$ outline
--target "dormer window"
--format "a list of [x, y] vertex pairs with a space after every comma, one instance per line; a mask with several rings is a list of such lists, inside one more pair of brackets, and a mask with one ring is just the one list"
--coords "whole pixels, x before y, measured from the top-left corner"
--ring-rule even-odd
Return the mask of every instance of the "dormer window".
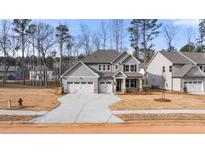
[[98, 70], [101, 70], [101, 65], [98, 65]]

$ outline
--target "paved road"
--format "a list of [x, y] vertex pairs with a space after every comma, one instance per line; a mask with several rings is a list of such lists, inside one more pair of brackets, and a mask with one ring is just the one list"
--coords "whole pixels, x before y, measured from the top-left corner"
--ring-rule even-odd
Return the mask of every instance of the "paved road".
[[32, 123], [118, 123], [123, 122], [122, 120], [113, 115], [109, 108], [110, 104], [120, 100], [120, 98], [114, 95], [104, 94], [69, 94], [59, 98], [59, 102], [61, 102], [61, 105], [55, 109], [38, 118], [31, 120]]
[[205, 114], [205, 110], [194, 110], [190, 109], [190, 110], [183, 109], [179, 109], [171, 110], [173, 109], [168, 109], [164, 110], [162, 109], [160, 110], [116, 110], [111, 112], [114, 114], [162, 114], [177, 113], [182, 113], [197, 114]]
[[47, 112], [49, 111], [28, 111], [14, 110], [0, 110], [0, 115], [42, 115], [46, 113]]

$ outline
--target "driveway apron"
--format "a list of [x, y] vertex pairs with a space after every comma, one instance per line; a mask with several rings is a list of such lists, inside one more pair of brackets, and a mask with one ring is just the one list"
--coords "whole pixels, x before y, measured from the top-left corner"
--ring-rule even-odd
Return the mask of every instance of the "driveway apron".
[[30, 122], [35, 123], [119, 123], [124, 121], [120, 119], [113, 115], [110, 109], [109, 110], [109, 105], [115, 102], [120, 100], [120, 98], [114, 95], [106, 94], [68, 94], [64, 96], [58, 99], [58, 100], [61, 104], [55, 109], [49, 112], [48, 112], [44, 115], [30, 121]]

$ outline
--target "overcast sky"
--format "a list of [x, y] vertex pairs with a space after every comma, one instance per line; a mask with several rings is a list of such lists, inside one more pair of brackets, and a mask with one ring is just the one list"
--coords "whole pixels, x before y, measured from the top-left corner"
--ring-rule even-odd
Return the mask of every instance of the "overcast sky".
[[[198, 19], [193, 19], [187, 20], [189, 19], [184, 20], [180, 19], [181, 20], [175, 19], [167, 19], [169, 20], [163, 19], [165, 20], [159, 20], [159, 23], [165, 24], [172, 23], [176, 28], [176, 36], [173, 42], [173, 45], [178, 49], [185, 44], [186, 44], [186, 36], [185, 34], [188, 28], [192, 28], [193, 29], [194, 35], [196, 37], [193, 37], [192, 41], [195, 41], [197, 36], [198, 36]], [[58, 25], [59, 23], [63, 24], [67, 24], [70, 28], [71, 34], [74, 36], [78, 36], [80, 32], [80, 26], [81, 24], [85, 24], [89, 26], [91, 31], [95, 31], [100, 28], [99, 27], [100, 23], [102, 20], [95, 19], [91, 19], [75, 20], [74, 19], [70, 20], [65, 19], [59, 20], [44, 20], [43, 21], [53, 25], [54, 26]], [[155, 44], [154, 49], [158, 51], [159, 50], [163, 49], [167, 49], [167, 45], [162, 33], [160, 36], [155, 39], [154, 44]], [[125, 46], [129, 49], [130, 49], [129, 36], [129, 34], [128, 33], [125, 39]], [[125, 27], [125, 31], [127, 31], [127, 30], [130, 25], [130, 19], [125, 19], [127, 20], [124, 20]], [[108, 22], [110, 21], [108, 20], [104, 20]]]

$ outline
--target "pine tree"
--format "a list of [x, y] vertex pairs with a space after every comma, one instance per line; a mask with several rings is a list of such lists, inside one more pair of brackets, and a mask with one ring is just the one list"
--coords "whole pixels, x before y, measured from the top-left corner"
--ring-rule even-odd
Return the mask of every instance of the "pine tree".
[[203, 44], [205, 35], [205, 19], [201, 19], [199, 23], [199, 38], [196, 40], [198, 40], [197, 45], [198, 43], [201, 49], [198, 51], [203, 52], [204, 52], [204, 48]]
[[[161, 24], [159, 24], [157, 19], [137, 19], [138, 25], [139, 25], [140, 37], [142, 38], [140, 42], [143, 47], [144, 51], [144, 61], [145, 67], [147, 64], [149, 60], [148, 57], [150, 57], [148, 51], [155, 45], [151, 42], [159, 35], [160, 31], [159, 33], [159, 29], [161, 26]], [[145, 75], [144, 84], [146, 87], [147, 83], [147, 75], [146, 66], [145, 68]]]
[[[58, 40], [60, 52], [60, 63], [59, 74], [59, 78], [62, 73], [62, 52], [64, 45], [65, 44], [69, 41], [67, 40], [71, 40], [70, 37], [71, 39], [71, 35], [69, 35], [69, 28], [65, 25], [58, 25], [60, 26], [56, 27], [57, 32], [56, 36]], [[61, 85], [61, 80], [60, 82], [60, 87]]]
[[139, 43], [140, 39], [139, 28], [139, 24], [138, 19], [134, 19], [130, 22], [131, 25], [128, 29], [129, 34], [130, 32], [130, 39], [131, 47], [133, 47], [134, 51], [133, 55], [137, 58], [139, 59]]

